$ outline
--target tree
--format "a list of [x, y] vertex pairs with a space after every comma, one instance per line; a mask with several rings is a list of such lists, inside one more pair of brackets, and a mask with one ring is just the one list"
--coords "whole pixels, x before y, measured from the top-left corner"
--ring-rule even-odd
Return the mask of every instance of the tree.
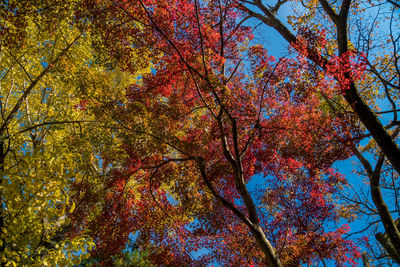
[[2, 266], [31, 265], [70, 265], [78, 263], [87, 256], [94, 244], [92, 240], [87, 234], [68, 236], [70, 225], [69, 214], [73, 212], [75, 204], [71, 199], [73, 194], [70, 189], [73, 181], [82, 176], [91, 179], [91, 157], [93, 153], [90, 148], [88, 132], [93, 132], [96, 126], [89, 123], [94, 119], [80, 112], [81, 107], [79, 87], [80, 80], [76, 78], [87, 68], [87, 64], [93, 60], [90, 50], [91, 44], [89, 25], [80, 17], [75, 16], [80, 12], [79, 1], [62, 2], [58, 1], [1, 1], [0, 12], [2, 19], [0, 23], [0, 58], [1, 62], [0, 89], [0, 171], [1, 175], [0, 254]]
[[[84, 210], [87, 205], [76, 201], [79, 196], [88, 196], [90, 190], [82, 191], [85, 186], [99, 195], [104, 194], [105, 170], [101, 168], [102, 158], [98, 155], [114, 146], [111, 129], [107, 127], [108, 123], [98, 124], [94, 115], [84, 112], [90, 104], [90, 98], [104, 100], [110, 97], [115, 101], [121, 97], [122, 89], [136, 80], [139, 74], [150, 71], [146, 51], [113, 43], [107, 37], [108, 32], [101, 30], [102, 20], [107, 21], [113, 17], [111, 5], [78, 1], [7, 1], [0, 3], [0, 60], [1, 64], [0, 79], [0, 170], [1, 174], [0, 209], [0, 258], [3, 266], [18, 265], [74, 265], [87, 258], [95, 245], [88, 228], [75, 231], [78, 226], [71, 223], [78, 211]], [[95, 203], [97, 209], [86, 210], [80, 214], [86, 221], [102, 207], [102, 199], [95, 198], [87, 204]], [[119, 54], [129, 55], [137, 60], [128, 57], [120, 59]], [[138, 27], [130, 24], [124, 24], [137, 31]], [[130, 73], [124, 72], [128, 65]]]
[[[345, 197], [346, 201], [350, 201], [351, 206], [373, 216], [378, 215], [379, 219], [368, 226], [381, 222], [386, 232], [386, 240], [376, 236], [391, 258], [399, 264], [400, 242], [400, 232], [392, 216], [398, 212], [398, 176], [400, 169], [400, 150], [398, 146], [397, 136], [399, 132], [397, 114], [398, 96], [397, 92], [399, 88], [398, 79], [400, 73], [398, 64], [399, 32], [393, 27], [398, 21], [396, 14], [396, 4], [391, 1], [392, 5], [383, 1], [374, 2], [368, 1], [302, 1], [303, 15], [298, 15], [294, 12], [287, 17], [287, 21], [278, 19], [277, 13], [285, 5], [292, 1], [282, 1], [278, 0], [274, 6], [268, 5], [262, 1], [241, 1], [241, 8], [251, 16], [259, 20], [267, 26], [274, 29], [289, 43], [307, 58], [307, 63], [317, 66], [329, 76], [343, 94], [336, 101], [328, 100], [334, 112], [339, 116], [350, 113], [354, 114], [365, 128], [365, 133], [359, 137], [364, 140], [369, 138], [369, 144], [363, 148], [354, 143], [352, 147], [353, 151], [363, 168], [362, 173], [369, 178], [369, 189], [373, 203], [372, 208], [368, 203], [370, 198], [365, 198], [361, 192], [356, 195], [356, 201], [351, 201], [352, 197]], [[320, 38], [322, 33], [326, 34], [326, 42], [324, 46], [316, 47], [314, 40]], [[361, 66], [367, 68], [362, 74], [355, 72], [356, 68]], [[387, 104], [391, 108], [380, 112], [379, 108]], [[362, 64], [353, 64], [356, 58], [361, 59]], [[393, 118], [383, 117], [379, 114], [392, 114]], [[383, 30], [378, 32], [379, 23], [383, 25]], [[385, 99], [384, 104], [376, 99]], [[310, 34], [304, 36], [304, 30]]]
[[[76, 210], [76, 223], [83, 221], [92, 232], [97, 245], [93, 253], [103, 257], [103, 262], [109, 260], [111, 255], [120, 252], [130, 233], [139, 232], [138, 244], [147, 252], [153, 264], [174, 265], [217, 261], [223, 264], [249, 265], [261, 263], [276, 266], [335, 260], [338, 264], [351, 263], [360, 256], [354, 243], [342, 238], [347, 231], [345, 224], [329, 232], [326, 223], [338, 221], [339, 216], [331, 197], [344, 183], [344, 178], [331, 167], [334, 162], [351, 156], [353, 140], [360, 132], [354, 116], [337, 116], [331, 112], [321, 93], [320, 87], [325, 81], [316, 68], [311, 68], [295, 59], [270, 57], [261, 45], [248, 45], [252, 38], [251, 29], [238, 22], [244, 18], [236, 2], [227, 1], [191, 2], [177, 0], [172, 2], [150, 1], [114, 1], [113, 5], [120, 12], [112, 22], [112, 29], [119, 33], [120, 26], [130, 21], [141, 25], [141, 30], [113, 36], [114, 43], [129, 47], [137, 45], [133, 40], [140, 40], [138, 47], [145, 46], [157, 60], [152, 60], [152, 71], [143, 75], [142, 82], [134, 82], [125, 89], [125, 98], [114, 101], [93, 100], [88, 112], [93, 112], [98, 121], [113, 121], [113, 135], [119, 145], [102, 155], [103, 168], [108, 170], [103, 208], [90, 220], [79, 220], [79, 214], [86, 212]], [[208, 254], [196, 259], [190, 254], [200, 248], [210, 249]], [[258, 182], [257, 192], [251, 192], [248, 188], [250, 182]], [[325, 95], [338, 94], [333, 85]], [[133, 66], [125, 65], [128, 72]]]

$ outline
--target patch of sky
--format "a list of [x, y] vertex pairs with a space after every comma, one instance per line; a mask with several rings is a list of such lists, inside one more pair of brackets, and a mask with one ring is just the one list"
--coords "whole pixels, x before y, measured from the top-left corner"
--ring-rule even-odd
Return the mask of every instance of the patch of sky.
[[179, 203], [180, 202], [176, 199], [170, 194], [166, 194], [167, 200], [172, 206], [177, 206]]
[[42, 57], [41, 64], [43, 67], [43, 68], [47, 68], [49, 64], [44, 57], [43, 59]]

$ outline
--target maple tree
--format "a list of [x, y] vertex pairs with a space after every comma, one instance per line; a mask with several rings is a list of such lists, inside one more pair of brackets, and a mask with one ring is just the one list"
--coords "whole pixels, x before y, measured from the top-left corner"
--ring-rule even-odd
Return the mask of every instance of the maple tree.
[[[395, 1], [321, 1], [302, 1], [302, 12], [298, 13], [294, 10], [287, 18], [279, 19], [277, 13], [292, 2], [296, 8], [301, 7], [294, 1], [279, 0], [273, 5], [269, 5], [262, 1], [253, 1], [241, 1], [241, 8], [249, 14], [277, 32], [301, 54], [308, 64], [314, 64], [324, 71], [330, 82], [335, 84], [341, 92], [340, 99], [328, 100], [332, 108], [331, 111], [340, 116], [347, 113], [353, 113], [365, 127], [365, 134], [361, 136], [363, 140], [368, 139], [368, 144], [363, 147], [354, 142], [352, 149], [363, 169], [361, 174], [368, 177], [369, 193], [358, 189], [353, 197], [343, 192], [341, 194], [356, 214], [368, 214], [372, 219], [366, 229], [381, 222], [385, 232], [375, 235], [391, 259], [399, 263], [400, 243], [400, 234], [396, 216], [399, 212], [398, 203], [398, 177], [400, 169], [400, 152], [397, 139], [399, 129], [397, 116], [399, 67], [398, 62], [399, 33], [396, 29], [398, 6]], [[324, 39], [324, 45], [320, 46], [314, 40]], [[380, 114], [391, 114], [392, 118], [384, 117]], [[384, 99], [383, 104], [377, 99]], [[383, 257], [377, 254], [378, 259]]]
[[[89, 98], [85, 111], [94, 114], [97, 120], [110, 123], [116, 146], [101, 152], [102, 168], [108, 172], [104, 193], [99, 196], [89, 184], [77, 183], [76, 190], [86, 192], [75, 201], [86, 204], [75, 210], [74, 215], [76, 234], [89, 229], [96, 243], [96, 248], [92, 254], [104, 264], [111, 264], [112, 255], [120, 253], [132, 232], [139, 233], [138, 242], [153, 264], [175, 265], [217, 262], [222, 264], [247, 265], [264, 263], [269, 266], [294, 265], [331, 260], [339, 264], [352, 263], [360, 256], [354, 243], [342, 238], [348, 230], [345, 225], [329, 231], [326, 223], [338, 222], [339, 216], [331, 197], [341, 186], [345, 179], [331, 167], [335, 161], [352, 156], [351, 144], [360, 131], [354, 116], [337, 116], [326, 111], [330, 109], [321, 94], [336, 95], [335, 86], [327, 88], [331, 91], [321, 92], [321, 86], [325, 81], [321, 72], [291, 58], [276, 59], [268, 55], [262, 45], [250, 45], [252, 38], [251, 28], [243, 26], [239, 21], [244, 16], [236, 2], [224, 1], [197, 2], [177, 1], [114, 1], [112, 27], [105, 22], [97, 26], [103, 31], [113, 37], [109, 52], [111, 56], [121, 56], [116, 52], [132, 47], [146, 47], [154, 57], [151, 70], [125, 89], [123, 98]], [[195, 259], [191, 253], [201, 248], [207, 248], [209, 252]], [[250, 192], [247, 185], [255, 181], [260, 184], [256, 192]], [[138, 23], [140, 29], [125, 27], [127, 22]], [[124, 71], [135, 71], [135, 65], [124, 64]], [[100, 210], [92, 212], [99, 199], [104, 203]], [[135, 59], [126, 54], [124, 62]]]

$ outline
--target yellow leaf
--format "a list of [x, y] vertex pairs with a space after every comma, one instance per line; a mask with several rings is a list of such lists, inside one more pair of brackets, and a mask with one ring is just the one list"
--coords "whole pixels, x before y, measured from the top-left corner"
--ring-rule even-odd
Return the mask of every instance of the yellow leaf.
[[69, 212], [72, 213], [74, 211], [75, 207], [75, 202], [72, 202], [71, 208], [70, 208]]

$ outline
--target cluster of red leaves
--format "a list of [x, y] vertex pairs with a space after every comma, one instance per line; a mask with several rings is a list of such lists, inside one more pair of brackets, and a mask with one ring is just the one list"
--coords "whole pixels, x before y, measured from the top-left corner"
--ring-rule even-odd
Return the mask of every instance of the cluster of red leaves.
[[[331, 232], [327, 232], [325, 225], [328, 222], [336, 222], [338, 218], [334, 208], [334, 204], [329, 197], [330, 194], [334, 193], [339, 179], [334, 172], [332, 176], [325, 178], [318, 176], [311, 177], [303, 173], [285, 180], [278, 181], [272, 178], [268, 179], [269, 192], [264, 197], [263, 202], [269, 203], [271, 208], [267, 209], [265, 213], [269, 215], [265, 218], [268, 231], [274, 233], [273, 237], [277, 248], [281, 253], [282, 260], [289, 265], [298, 265], [301, 263], [314, 263], [318, 262], [322, 259], [334, 259], [338, 265], [342, 266], [346, 263], [350, 263], [355, 264], [354, 259], [361, 256], [352, 242], [343, 239], [342, 235], [348, 231], [347, 227], [343, 226]], [[272, 215], [274, 218], [272, 221], [267, 219]]]
[[314, 62], [323, 62], [322, 54], [318, 52], [322, 48], [327, 44], [325, 28], [317, 31], [314, 31], [308, 28], [300, 28], [297, 37], [297, 41], [291, 44], [292, 48], [299, 53], [298, 60], [302, 65], [308, 65], [308, 59], [316, 60]]
[[89, 99], [84, 99], [80, 100], [78, 104], [74, 105], [74, 109], [82, 111], [86, 110], [87, 107], [89, 103]]
[[339, 83], [341, 92], [344, 93], [349, 89], [351, 82], [359, 80], [362, 80], [366, 70], [367, 62], [366, 56], [362, 53], [358, 53], [354, 51], [349, 51], [338, 57], [332, 57], [326, 66], [326, 71], [327, 75], [335, 78]]
[[298, 52], [297, 61], [299, 63], [304, 67], [317, 68], [316, 64], [310, 62], [310, 60], [318, 64], [324, 70], [323, 79], [320, 79], [319, 88], [335, 88], [335, 91], [329, 90], [324, 90], [327, 95], [340, 93], [343, 94], [349, 89], [351, 82], [362, 80], [365, 74], [367, 63], [367, 59], [365, 54], [350, 50], [340, 56], [329, 56], [325, 59], [321, 50], [327, 45], [326, 34], [324, 29], [315, 32], [307, 28], [301, 28], [298, 33], [297, 40], [296, 42], [291, 44], [291, 47]]

